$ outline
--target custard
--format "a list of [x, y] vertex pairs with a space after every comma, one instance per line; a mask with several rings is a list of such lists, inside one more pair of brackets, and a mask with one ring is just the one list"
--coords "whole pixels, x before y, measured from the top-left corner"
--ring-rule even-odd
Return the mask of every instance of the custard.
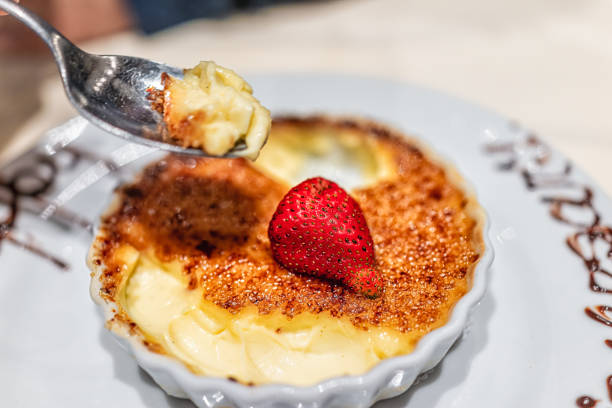
[[[314, 118], [276, 120], [260, 158], [254, 164], [242, 159], [222, 160], [170, 156], [146, 168], [138, 181], [119, 189], [115, 203], [104, 217], [88, 258], [100, 298], [116, 304], [115, 315], [108, 324], [113, 331], [125, 326], [152, 351], [179, 359], [195, 374], [227, 377], [249, 384], [280, 383], [307, 385], [338, 375], [361, 374], [385, 358], [410, 353], [422, 336], [445, 323], [455, 303], [470, 289], [473, 270], [484, 249], [482, 241], [482, 221], [478, 204], [462, 190], [458, 177], [399, 134], [369, 122]], [[276, 205], [291, 186], [314, 171], [325, 177], [354, 180], [351, 193], [361, 206], [374, 242], [378, 269], [386, 284], [384, 294], [378, 299], [367, 299], [332, 281], [288, 272], [277, 264], [271, 256], [266, 228]], [[324, 167], [308, 164], [327, 159], [338, 161], [347, 172], [327, 175]]]
[[166, 74], [162, 76], [163, 92], [151, 90], [154, 107], [162, 113], [169, 137], [185, 147], [198, 148], [213, 156], [222, 156], [242, 142], [241, 153], [243, 157], [255, 159], [268, 136], [271, 124], [270, 113], [253, 97], [251, 86], [230, 69], [219, 66], [212, 62], [202, 62], [193, 68], [185, 70], [183, 79], [174, 78]]

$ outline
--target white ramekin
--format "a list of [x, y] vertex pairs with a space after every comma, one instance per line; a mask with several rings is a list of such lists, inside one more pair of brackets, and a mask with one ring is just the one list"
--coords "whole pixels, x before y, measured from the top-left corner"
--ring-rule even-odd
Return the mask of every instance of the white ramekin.
[[[448, 160], [442, 159], [419, 141], [410, 140], [432, 160], [444, 167], [450, 180], [456, 185], [460, 186], [475, 205], [472, 212], [482, 233], [484, 249], [473, 272], [472, 287], [454, 306], [447, 323], [422, 337], [412, 353], [383, 360], [364, 374], [331, 378], [311, 386], [298, 386], [277, 384], [249, 386], [227, 379], [195, 375], [176, 359], [149, 351], [142, 343], [142, 339], [134, 335], [128, 324], [113, 320], [117, 307], [116, 303], [100, 297], [102, 266], [89, 265], [93, 271], [90, 290], [93, 300], [102, 308], [107, 326], [113, 335], [165, 392], [175, 397], [191, 399], [198, 407], [250, 407], [257, 408], [290, 407], [302, 408], [369, 407], [379, 400], [391, 398], [405, 392], [413, 383], [419, 374], [436, 366], [463, 332], [471, 313], [485, 294], [488, 272], [494, 256], [492, 245], [488, 236], [490, 223], [486, 213], [477, 202], [473, 187], [464, 180]], [[95, 239], [92, 254], [97, 250]]]

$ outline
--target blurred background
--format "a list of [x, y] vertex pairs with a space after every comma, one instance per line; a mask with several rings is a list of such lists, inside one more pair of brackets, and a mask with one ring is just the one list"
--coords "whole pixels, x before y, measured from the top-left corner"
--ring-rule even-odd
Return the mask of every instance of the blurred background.
[[[608, 0], [462, 0], [337, 0], [333, 1], [227, 0], [21, 0], [23, 4], [40, 14], [85, 50], [96, 53], [135, 55], [179, 66], [191, 67], [201, 60], [213, 60], [242, 74], [265, 72], [330, 72], [382, 77], [435, 88], [495, 110], [531, 129], [573, 159], [612, 195], [612, 56], [612, 2]], [[40, 40], [9, 16], [0, 17], [0, 164], [24, 150], [52, 127], [76, 114], [65, 98], [51, 56]]]

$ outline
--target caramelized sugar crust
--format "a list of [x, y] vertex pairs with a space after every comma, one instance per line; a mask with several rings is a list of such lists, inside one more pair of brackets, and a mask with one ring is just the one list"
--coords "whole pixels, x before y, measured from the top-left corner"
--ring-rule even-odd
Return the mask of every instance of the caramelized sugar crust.
[[347, 317], [358, 327], [381, 326], [394, 328], [402, 332], [427, 332], [445, 323], [452, 306], [469, 288], [471, 275], [482, 249], [482, 239], [476, 221], [467, 212], [468, 197], [450, 181], [444, 169], [430, 160], [414, 145], [385, 128], [372, 123], [348, 120], [336, 121], [319, 117], [306, 119], [283, 119], [275, 121], [272, 129], [283, 126], [351, 129], [364, 137], [378, 139], [382, 148], [391, 149], [397, 173], [394, 177], [351, 192], [362, 208], [373, 237], [378, 268], [385, 282], [384, 295], [372, 301], [330, 281], [292, 273], [282, 268], [272, 258], [267, 235], [268, 223], [279, 201], [290, 187], [267, 177], [244, 159], [198, 159], [170, 156], [146, 168], [141, 179], [118, 190], [118, 206], [103, 221], [93, 262], [106, 270], [102, 275], [103, 296], [114, 299], [121, 281], [122, 265], [114, 256], [117, 249], [126, 243], [141, 251], [153, 251], [160, 261], [181, 261], [191, 288], [202, 287], [205, 299], [234, 313], [254, 304], [262, 314], [278, 311], [290, 317], [303, 312], [322, 313]]

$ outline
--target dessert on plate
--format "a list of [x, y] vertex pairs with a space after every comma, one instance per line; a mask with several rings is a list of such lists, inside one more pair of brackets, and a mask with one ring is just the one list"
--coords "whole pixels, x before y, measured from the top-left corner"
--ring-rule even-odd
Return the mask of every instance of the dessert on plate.
[[[255, 162], [242, 159], [199, 159], [171, 155], [146, 167], [135, 181], [119, 188], [101, 223], [87, 259], [92, 272], [92, 297], [105, 306], [108, 329], [141, 344], [151, 352], [182, 362], [194, 375], [222, 377], [250, 385], [272, 383], [311, 385], [334, 376], [362, 374], [384, 359], [410, 353], [423, 336], [446, 323], [455, 304], [471, 287], [474, 269], [484, 253], [482, 211], [455, 171], [432, 156], [426, 149], [395, 131], [370, 121], [342, 118], [298, 117], [275, 119], [268, 142]], [[324, 176], [346, 190], [361, 209], [373, 242], [374, 266], [382, 284], [381, 290], [365, 293], [336, 280], [294, 271], [273, 252], [269, 236], [270, 221], [287, 191], [312, 176]]]

